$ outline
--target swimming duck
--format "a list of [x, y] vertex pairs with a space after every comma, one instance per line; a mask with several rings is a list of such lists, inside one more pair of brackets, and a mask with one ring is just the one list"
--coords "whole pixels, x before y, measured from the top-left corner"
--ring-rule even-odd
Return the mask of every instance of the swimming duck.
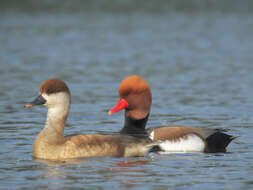
[[152, 96], [150, 87], [147, 81], [143, 78], [139, 76], [135, 75], [134, 76], [130, 76], [124, 79], [121, 83], [118, 90], [119, 94], [119, 100], [113, 109], [108, 112], [109, 115], [113, 114], [121, 110], [125, 109], [125, 121], [124, 126], [120, 132], [123, 134], [127, 134], [138, 137], [147, 136], [154, 142], [158, 142], [162, 150], [168, 152], [225, 152], [227, 146], [235, 137], [227, 134], [222, 130], [217, 129], [197, 128], [190, 127], [184, 126], [162, 126], [149, 128], [145, 131], [146, 124], [148, 120], [149, 115], [152, 102]]
[[33, 101], [23, 106], [26, 108], [30, 108], [37, 105], [45, 105], [48, 109], [46, 122], [44, 127], [37, 137], [33, 145], [33, 149], [32, 153], [34, 157], [42, 159], [50, 159], [57, 160], [73, 158], [106, 156], [107, 157], [119, 157], [140, 156], [144, 156], [147, 152], [151, 151], [155, 145], [146, 139], [140, 139], [125, 135], [113, 135], [91, 134], [83, 134], [72, 136], [64, 137], [64, 128], [69, 112], [71, 97], [70, 91], [65, 82], [59, 79], [48, 79], [41, 84], [38, 97]]

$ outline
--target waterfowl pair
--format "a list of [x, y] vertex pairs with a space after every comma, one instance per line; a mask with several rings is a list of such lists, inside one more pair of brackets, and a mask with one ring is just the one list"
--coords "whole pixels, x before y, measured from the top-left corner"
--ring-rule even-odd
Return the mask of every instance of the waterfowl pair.
[[121, 83], [118, 90], [120, 99], [113, 109], [112, 109], [107, 113], [110, 115], [119, 111], [125, 109], [125, 121], [123, 129], [121, 130], [121, 134], [129, 134], [135, 136], [143, 136], [147, 135], [152, 141], [158, 142], [162, 150], [169, 152], [225, 152], [227, 145], [236, 137], [229, 135], [225, 134], [223, 130], [213, 129], [195, 128], [183, 126], [163, 126], [150, 128], [146, 130], [145, 129], [146, 124], [148, 120], [149, 115], [152, 102], [152, 96], [149, 84], [141, 77], [136, 75], [134, 76], [130, 76], [124, 79]]
[[39, 96], [32, 102], [25, 105], [25, 108], [30, 108], [36, 105], [45, 105], [48, 109], [47, 117], [44, 129], [40, 132], [35, 141], [33, 147], [33, 156], [37, 158], [59, 160], [64, 159], [84, 157], [96, 157], [98, 156], [115, 157], [144, 156], [148, 152], [154, 150], [155, 145], [147, 139], [141, 139], [129, 136], [121, 135], [112, 135], [90, 134], [84, 134], [66, 137], [64, 137], [64, 128], [69, 111], [71, 100], [71, 95], [68, 87], [62, 80], [56, 79], [49, 79], [42, 83], [40, 87]]

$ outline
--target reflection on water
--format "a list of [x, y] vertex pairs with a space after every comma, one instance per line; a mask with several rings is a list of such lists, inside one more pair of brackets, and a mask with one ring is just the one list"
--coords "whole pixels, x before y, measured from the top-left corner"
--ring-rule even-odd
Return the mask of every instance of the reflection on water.
[[[83, 184], [93, 184], [95, 179], [96, 182], [107, 184], [105, 183], [117, 181], [121, 187], [129, 188], [131, 187], [140, 186], [143, 181], [142, 179], [151, 177], [150, 171], [146, 169], [142, 169], [141, 166], [148, 164], [151, 160], [144, 158], [135, 158], [119, 159], [97, 158], [90, 158], [86, 159], [74, 159], [66, 161], [53, 161], [37, 159], [32, 160], [39, 163], [37, 164], [43, 164], [39, 170], [44, 171], [38, 176], [30, 176], [26, 179], [38, 181], [39, 180], [44, 179], [50, 182], [44, 186], [50, 188], [58, 185], [61, 186], [65, 184], [64, 180], [77, 182]], [[112, 185], [108, 184], [108, 188]], [[82, 166], [83, 171], [80, 171]], [[90, 179], [93, 182], [89, 182]]]
[[[0, 38], [0, 115], [0, 142], [3, 146], [0, 150], [0, 173], [1, 189], [109, 189], [113, 188], [126, 189], [252, 189], [253, 166], [252, 161], [252, 125], [253, 91], [252, 86], [253, 54], [253, 26], [252, 13], [245, 11], [246, 3], [236, 3], [228, 7], [222, 4], [215, 12], [215, 6], [206, 12], [202, 2], [196, 12], [183, 9], [184, 3], [179, 3], [180, 11], [171, 11], [177, 4], [156, 4], [153, 11], [152, 4], [147, 3], [143, 9], [138, 2], [136, 10], [126, 2], [127, 11], [120, 6], [116, 11], [117, 3], [113, 4], [114, 8], [95, 8], [90, 11], [77, 11], [66, 8], [77, 5], [62, 4], [57, 11], [50, 10], [51, 2], [45, 2], [44, 6], [49, 5], [48, 12], [43, 7], [40, 11], [32, 2], [27, 1], [15, 11], [15, 2], [11, 10], [8, 3], [1, 5]], [[144, 158], [101, 158], [70, 160], [61, 162], [32, 159], [32, 145], [35, 138], [44, 125], [46, 114], [46, 108], [23, 109], [24, 103], [30, 101], [35, 96], [42, 81], [52, 77], [58, 77], [67, 82], [72, 94], [72, 102], [71, 111], [65, 131], [65, 135], [84, 133], [113, 133], [119, 131], [123, 123], [123, 113], [108, 117], [107, 112], [117, 100], [117, 88], [122, 78], [132, 74], [140, 74], [151, 84], [153, 99], [152, 111], [147, 127], [170, 124], [229, 129], [231, 134], [241, 136], [231, 143], [226, 154], [152, 154]], [[28, 12], [21, 10], [30, 10], [34, 5], [34, 11]], [[87, 7], [95, 5], [87, 1]], [[80, 3], [80, 10], [86, 4]]]

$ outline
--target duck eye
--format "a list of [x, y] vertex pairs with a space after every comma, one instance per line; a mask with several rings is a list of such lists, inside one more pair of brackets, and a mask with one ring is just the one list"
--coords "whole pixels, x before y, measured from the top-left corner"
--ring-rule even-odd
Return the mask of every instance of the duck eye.
[[54, 91], [53, 89], [48, 89], [47, 92], [47, 94], [51, 94], [55, 92]]

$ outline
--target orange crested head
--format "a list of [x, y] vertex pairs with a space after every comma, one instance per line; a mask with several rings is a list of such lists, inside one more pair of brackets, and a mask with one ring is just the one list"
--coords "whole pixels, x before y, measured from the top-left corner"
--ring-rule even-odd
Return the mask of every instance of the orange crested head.
[[41, 94], [44, 93], [49, 95], [52, 94], [60, 92], [66, 92], [70, 94], [70, 92], [66, 84], [66, 83], [59, 79], [55, 78], [51, 79], [49, 79], [43, 82], [40, 87], [40, 92]]
[[119, 94], [121, 98], [123, 98], [127, 96], [132, 93], [136, 94], [141, 93], [145, 91], [150, 91], [150, 87], [148, 83], [145, 79], [140, 76], [136, 75], [131, 76], [127, 77], [121, 82], [121, 83], [119, 87]]

